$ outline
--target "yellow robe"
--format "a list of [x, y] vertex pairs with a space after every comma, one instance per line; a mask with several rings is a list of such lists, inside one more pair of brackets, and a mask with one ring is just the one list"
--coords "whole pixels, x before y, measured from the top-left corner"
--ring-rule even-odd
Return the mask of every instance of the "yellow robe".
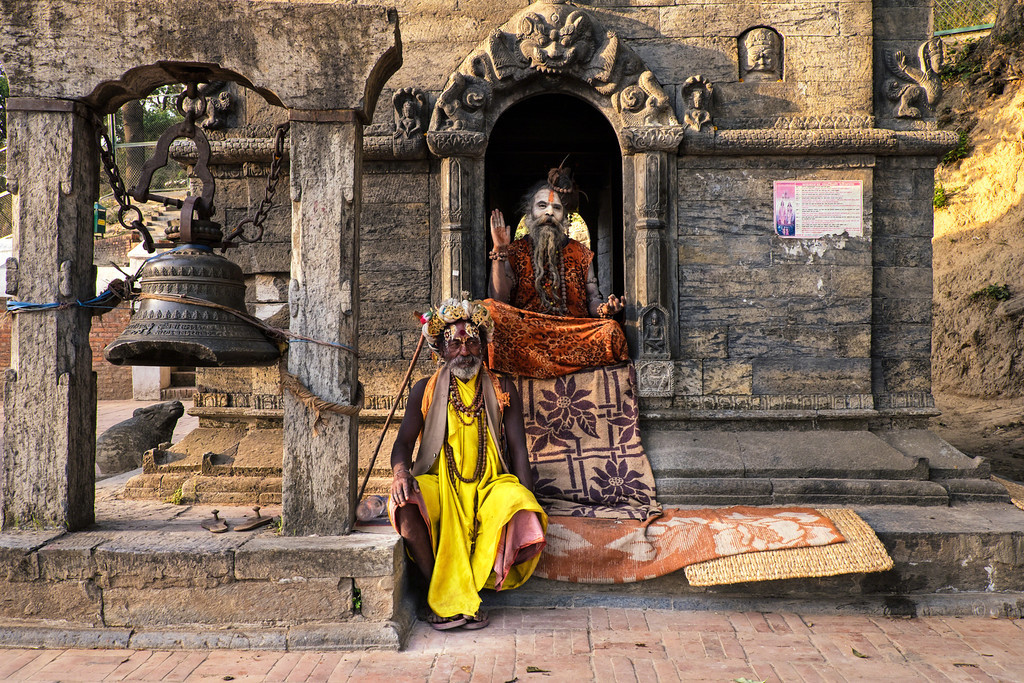
[[[443, 451], [438, 457], [429, 472], [416, 478], [425, 503], [435, 560], [435, 565], [428, 593], [428, 604], [438, 616], [476, 615], [481, 601], [479, 595], [481, 588], [495, 588], [494, 566], [504, 528], [518, 511], [537, 512], [543, 530], [547, 528], [547, 517], [532, 493], [521, 484], [516, 476], [503, 472], [494, 440], [489, 434], [486, 443], [486, 467], [479, 481], [467, 484], [456, 479], [453, 488]], [[482, 417], [467, 427], [460, 420], [460, 416], [450, 403], [447, 407], [448, 441], [452, 448], [455, 462], [464, 478], [471, 478], [475, 472], [478, 454], [478, 427], [487, 421]], [[539, 561], [539, 552], [533, 558], [510, 567], [500, 589], [516, 588], [527, 580]], [[453, 377], [464, 405], [472, 404], [478, 376], [465, 383]], [[475, 546], [472, 541], [473, 530], [474, 496], [479, 524]]]

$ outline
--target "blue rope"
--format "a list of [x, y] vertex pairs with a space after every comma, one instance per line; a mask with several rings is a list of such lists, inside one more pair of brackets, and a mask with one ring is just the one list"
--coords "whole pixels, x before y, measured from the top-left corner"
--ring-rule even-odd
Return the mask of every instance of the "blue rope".
[[[110, 305], [111, 300], [118, 296], [108, 287], [104, 292], [87, 301], [76, 300], [73, 304], [69, 302], [63, 303], [56, 302], [43, 304], [29, 302], [7, 301], [7, 311], [11, 313], [30, 312], [36, 312], [74, 306], [86, 308], [91, 308], [111, 310], [116, 307], [117, 303]], [[205, 245], [195, 244], [185, 244], [147, 258], [136, 272], [135, 278], [144, 266], [155, 260], [185, 248], [198, 249], [212, 252], [212, 249]]]

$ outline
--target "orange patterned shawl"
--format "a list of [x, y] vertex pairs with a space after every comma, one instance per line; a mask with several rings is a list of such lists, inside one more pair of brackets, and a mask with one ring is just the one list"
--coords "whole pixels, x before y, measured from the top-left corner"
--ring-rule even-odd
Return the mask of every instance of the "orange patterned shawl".
[[[566, 304], [569, 317], [582, 318], [589, 317], [586, 287], [587, 272], [594, 255], [591, 251], [576, 240], [569, 239], [562, 252], [565, 277]], [[508, 260], [517, 280], [511, 298], [511, 305], [520, 309], [542, 313], [552, 313], [542, 303], [534, 285], [534, 270], [532, 262], [532, 239], [528, 236], [512, 242], [508, 251]], [[545, 279], [545, 286], [551, 295], [550, 276]]]

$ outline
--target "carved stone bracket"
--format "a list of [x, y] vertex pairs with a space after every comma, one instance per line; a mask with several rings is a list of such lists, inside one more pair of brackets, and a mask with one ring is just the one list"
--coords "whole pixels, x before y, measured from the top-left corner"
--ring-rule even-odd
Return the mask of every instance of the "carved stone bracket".
[[539, 77], [559, 77], [585, 83], [605, 99], [618, 120], [616, 127], [679, 126], [667, 95], [639, 57], [612, 32], [607, 30], [585, 9], [561, 0], [539, 0], [518, 13], [494, 32], [462, 62], [439, 96], [431, 120], [428, 142], [432, 152], [445, 151], [440, 142], [431, 142], [432, 135], [446, 131], [484, 132], [489, 109], [499, 93]]
[[647, 359], [670, 359], [670, 351], [669, 340], [670, 332], [668, 326], [669, 316], [667, 310], [659, 304], [650, 304], [642, 309], [638, 317], [639, 321], [640, 357]]
[[676, 152], [684, 138], [685, 130], [682, 126], [648, 126], [640, 127], [623, 128], [620, 132], [620, 142], [627, 154], [642, 152]]
[[461, 156], [479, 158], [484, 155], [487, 145], [487, 138], [483, 132], [459, 131], [429, 131], [426, 137], [428, 146], [433, 154], [439, 157]]
[[918, 46], [917, 65], [911, 63], [903, 51], [885, 52], [885, 61], [887, 70], [892, 77], [886, 80], [883, 87], [885, 97], [894, 103], [894, 114], [895, 118], [920, 119], [924, 116], [921, 106], [925, 103], [933, 108], [942, 96], [942, 82], [941, 75], [944, 53], [942, 40], [934, 37]]
[[643, 397], [671, 397], [674, 393], [674, 365], [671, 361], [649, 360], [638, 360], [635, 364], [637, 375], [638, 396]]
[[428, 95], [420, 88], [403, 88], [395, 92], [392, 98], [394, 121], [394, 130], [386, 135], [381, 135], [379, 128], [374, 135], [366, 135], [363, 140], [364, 159], [373, 161], [388, 160], [411, 160], [425, 158], [427, 153], [426, 134], [431, 109]]
[[[211, 154], [209, 163], [223, 165], [251, 162], [269, 164], [273, 158], [275, 144], [273, 133], [268, 137], [242, 137], [210, 141]], [[188, 139], [180, 139], [172, 143], [169, 149], [170, 156], [176, 161], [186, 164], [195, 164], [198, 158], [195, 143]], [[286, 137], [283, 157], [286, 162], [289, 157], [289, 142]]]

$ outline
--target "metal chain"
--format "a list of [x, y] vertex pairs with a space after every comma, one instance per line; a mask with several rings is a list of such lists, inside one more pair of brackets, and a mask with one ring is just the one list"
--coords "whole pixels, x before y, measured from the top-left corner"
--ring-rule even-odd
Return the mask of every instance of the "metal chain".
[[[257, 242], [262, 238], [264, 231], [264, 223], [274, 205], [273, 199], [280, 177], [284, 152], [284, 143], [290, 128], [290, 122], [285, 122], [277, 126], [275, 138], [273, 158], [271, 163], [264, 197], [261, 201], [253, 217], [243, 219], [224, 241], [229, 242], [236, 237], [247, 243]], [[245, 234], [245, 228], [249, 224], [254, 230], [254, 236], [251, 237]]]
[[[145, 226], [142, 212], [137, 206], [133, 205], [117, 165], [114, 153], [114, 147], [102, 126], [97, 125], [97, 142], [103, 167], [106, 173], [113, 195], [119, 206], [118, 215], [118, 223], [128, 230], [138, 230], [143, 237], [144, 245], [148, 252], [153, 252], [153, 238]], [[136, 218], [129, 224], [124, 217], [130, 212], [134, 212]]]

